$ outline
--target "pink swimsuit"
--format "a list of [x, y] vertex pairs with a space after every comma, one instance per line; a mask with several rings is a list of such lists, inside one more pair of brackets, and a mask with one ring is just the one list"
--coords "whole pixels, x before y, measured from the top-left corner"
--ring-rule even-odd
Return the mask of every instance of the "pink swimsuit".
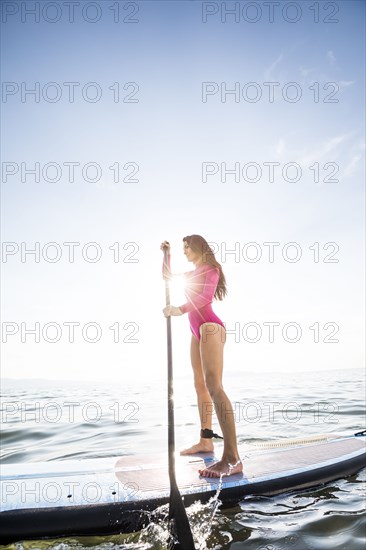
[[223, 323], [219, 317], [214, 313], [211, 306], [219, 279], [219, 270], [208, 264], [202, 264], [193, 271], [185, 273], [185, 294], [188, 302], [180, 307], [183, 313], [188, 313], [191, 331], [196, 338], [200, 341], [200, 333], [199, 329], [202, 324], [208, 322], [217, 323], [225, 328]]
[[[180, 307], [181, 311], [188, 314], [192, 334], [200, 341], [200, 333], [199, 329], [202, 324], [208, 322], [217, 323], [225, 328], [223, 323], [219, 317], [214, 313], [211, 306], [219, 279], [219, 270], [208, 264], [202, 264], [193, 271], [184, 273], [185, 279], [185, 294], [188, 302]], [[170, 275], [170, 256], [168, 256], [168, 265], [166, 270]]]

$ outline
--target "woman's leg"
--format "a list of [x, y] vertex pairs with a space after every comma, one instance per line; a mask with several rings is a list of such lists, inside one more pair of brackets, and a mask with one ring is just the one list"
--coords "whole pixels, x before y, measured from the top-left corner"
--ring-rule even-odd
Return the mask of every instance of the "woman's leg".
[[[206, 428], [211, 429], [212, 423], [212, 418], [213, 406], [211, 398], [206, 386], [201, 361], [199, 342], [192, 334], [191, 347], [191, 361], [194, 377], [194, 383], [197, 396], [197, 401], [199, 412], [201, 428], [204, 429]], [[202, 452], [212, 452], [214, 447], [213, 444], [212, 439], [206, 439], [200, 438], [200, 442], [180, 452], [181, 455], [187, 455]]]
[[[207, 388], [214, 404], [215, 409], [224, 438], [224, 447], [222, 459], [209, 467], [198, 471], [200, 474], [206, 477], [220, 477], [220, 474], [234, 474], [242, 471], [242, 464], [238, 453], [234, 417], [232, 406], [223, 388], [222, 382], [223, 362], [223, 351], [226, 338], [226, 333], [224, 327], [216, 323], [206, 323], [200, 326], [201, 331], [200, 350], [201, 360]], [[229, 465], [235, 465], [232, 469]]]

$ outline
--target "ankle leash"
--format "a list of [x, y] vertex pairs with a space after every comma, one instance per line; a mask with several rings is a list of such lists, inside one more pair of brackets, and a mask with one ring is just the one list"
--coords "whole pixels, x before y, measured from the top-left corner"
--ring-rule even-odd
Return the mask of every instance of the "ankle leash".
[[214, 438], [219, 439], [223, 439], [223, 437], [218, 435], [211, 430], [209, 429], [201, 429], [201, 430], [200, 434], [201, 438], [208, 439]]

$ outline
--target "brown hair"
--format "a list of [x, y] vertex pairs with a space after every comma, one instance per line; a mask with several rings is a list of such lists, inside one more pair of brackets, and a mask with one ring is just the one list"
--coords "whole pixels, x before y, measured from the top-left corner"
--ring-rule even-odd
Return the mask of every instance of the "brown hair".
[[216, 259], [213, 251], [206, 240], [202, 236], [198, 235], [191, 235], [183, 238], [183, 241], [187, 243], [192, 250], [196, 253], [200, 255], [204, 264], [208, 264], [218, 269], [219, 271], [219, 279], [215, 293], [214, 298], [220, 300], [222, 300], [227, 295], [226, 280], [222, 268], [220, 264]]

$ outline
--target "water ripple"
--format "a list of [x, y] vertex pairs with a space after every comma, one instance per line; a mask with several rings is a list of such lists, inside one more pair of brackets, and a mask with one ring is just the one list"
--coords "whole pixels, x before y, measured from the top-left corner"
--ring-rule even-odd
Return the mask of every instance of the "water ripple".
[[[2, 463], [66, 460], [77, 458], [98, 458], [167, 450], [166, 386], [158, 381], [149, 382], [140, 387], [113, 387], [99, 383], [97, 388], [87, 382], [81, 386], [71, 382], [63, 383], [20, 381], [4, 381], [1, 416], [3, 422], [2, 439]], [[231, 550], [365, 550], [365, 491], [366, 473], [365, 469], [356, 474], [324, 486], [271, 497], [247, 497], [235, 508], [219, 510], [212, 522], [212, 527], [201, 548]], [[247, 373], [244, 385], [242, 372], [227, 377], [226, 386], [233, 403], [238, 440], [250, 447], [269, 441], [333, 433], [350, 434], [365, 428], [364, 387], [364, 373], [361, 369], [278, 377], [274, 380]], [[59, 550], [82, 549], [105, 550], [163, 550], [167, 530], [163, 523], [152, 521], [148, 528], [139, 533], [106, 537], [76, 537], [45, 541], [26, 541], [5, 547], [10, 550]], [[191, 377], [177, 381], [179, 389], [175, 396], [176, 448], [183, 448], [197, 440], [199, 433], [197, 407]], [[204, 504], [197, 503], [187, 510], [197, 537], [208, 518]], [[219, 430], [217, 423], [212, 427]]]

